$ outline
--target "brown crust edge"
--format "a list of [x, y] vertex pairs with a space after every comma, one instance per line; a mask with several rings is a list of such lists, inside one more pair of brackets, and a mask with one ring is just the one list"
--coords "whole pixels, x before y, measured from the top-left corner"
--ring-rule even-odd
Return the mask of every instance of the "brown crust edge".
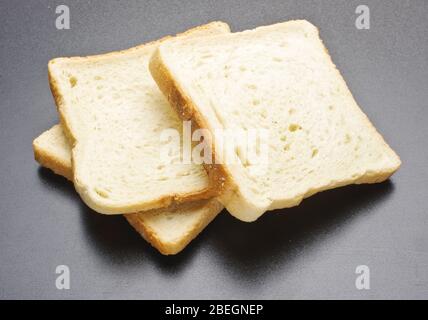
[[73, 175], [71, 170], [69, 166], [60, 159], [49, 153], [45, 152], [43, 148], [39, 147], [35, 140], [34, 140], [32, 145], [35, 159], [42, 167], [47, 168], [54, 172], [56, 174], [64, 177], [71, 182], [73, 179]]
[[169, 242], [168, 241], [162, 242], [156, 232], [149, 225], [144, 223], [144, 217], [140, 217], [145, 213], [129, 214], [124, 215], [127, 220], [141, 236], [160, 252], [162, 255], [174, 255], [180, 252], [205, 229], [212, 220], [220, 213], [223, 208], [217, 200], [213, 199], [206, 204], [204, 218], [197, 221], [188, 232], [185, 237], [183, 237], [177, 241]]

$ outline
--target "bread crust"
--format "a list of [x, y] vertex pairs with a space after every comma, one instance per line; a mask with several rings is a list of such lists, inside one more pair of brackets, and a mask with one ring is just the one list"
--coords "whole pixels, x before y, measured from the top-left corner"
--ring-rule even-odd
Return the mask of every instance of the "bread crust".
[[204, 218], [197, 221], [188, 232], [185, 236], [175, 241], [162, 241], [157, 232], [150, 225], [145, 223], [144, 219], [144, 215], [151, 214], [150, 212], [145, 213], [129, 214], [124, 215], [127, 220], [141, 236], [164, 255], [174, 255], [180, 252], [215, 218], [223, 208], [217, 200], [213, 199], [204, 204], [204, 209], [205, 213]]
[[[163, 59], [160, 48], [157, 48], [150, 61], [149, 65], [149, 69], [154, 79], [165, 96], [181, 118], [185, 120], [190, 120], [196, 123], [198, 127], [202, 128], [209, 129], [209, 126], [193, 101], [185, 92], [181, 86], [176, 80]], [[255, 221], [264, 211], [253, 207], [245, 198], [241, 196], [239, 189], [231, 174], [223, 163], [214, 165], [204, 165], [207, 170], [212, 184], [220, 190], [219, 199], [226, 206], [235, 206], [244, 211], [248, 209], [253, 213], [244, 219], [242, 216], [238, 218], [244, 221], [249, 222]], [[392, 174], [398, 170], [401, 165], [401, 161], [397, 154], [392, 150], [375, 128], [366, 115], [363, 113], [367, 124], [374, 129], [375, 134], [379, 136], [385, 147], [391, 150], [396, 158], [396, 164], [391, 168], [387, 168], [383, 171], [377, 172], [367, 172], [361, 176], [351, 179], [340, 181], [332, 181], [331, 183], [320, 188], [310, 189], [300, 196], [283, 203], [280, 207], [276, 207], [272, 204], [267, 210], [292, 207], [300, 204], [302, 200], [319, 192], [351, 184], [370, 184], [383, 182], [389, 178]], [[323, 43], [324, 50], [334, 67], [340, 80], [343, 81], [355, 102], [355, 100], [345, 81], [332, 60], [327, 49]], [[286, 23], [304, 23], [311, 28], [315, 28], [318, 35], [320, 30], [305, 20], [293, 20]], [[215, 144], [211, 141], [212, 154], [215, 156]]]
[[[76, 189], [86, 204], [96, 211], [105, 214], [120, 214], [168, 207], [172, 205], [202, 199], [209, 199], [219, 194], [213, 185], [195, 192], [170, 194], [153, 200], [125, 205], [111, 206], [107, 207], [89, 195], [85, 187], [74, 178], [72, 179]], [[77, 176], [75, 170], [76, 166], [74, 164], [76, 157], [75, 152], [76, 146], [79, 142], [70, 122], [68, 120], [66, 107], [61, 89], [55, 78], [53, 68], [54, 65], [64, 60], [68, 61], [89, 60], [96, 61], [121, 55], [150, 46], [157, 45], [169, 39], [173, 38], [173, 36], [167, 36], [160, 39], [128, 49], [103, 54], [84, 57], [58, 58], [49, 61], [48, 66], [48, 76], [50, 88], [56, 104], [62, 126], [72, 148], [72, 157], [73, 177]], [[222, 28], [226, 31], [230, 31], [229, 26], [225, 23], [217, 21], [196, 27], [175, 36], [186, 36], [194, 34], [195, 32], [208, 31], [215, 27]]]
[[73, 174], [70, 166], [61, 159], [50, 153], [45, 151], [45, 149], [39, 146], [36, 139], [32, 143], [35, 160], [43, 167], [48, 168], [56, 174], [60, 175], [64, 177], [69, 181], [73, 181]]

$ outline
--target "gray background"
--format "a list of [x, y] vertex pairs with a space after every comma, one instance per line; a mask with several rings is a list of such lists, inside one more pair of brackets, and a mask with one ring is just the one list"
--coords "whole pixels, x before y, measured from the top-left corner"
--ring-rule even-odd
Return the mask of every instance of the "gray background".
[[[352, 298], [428, 298], [428, 172], [427, 168], [428, 108], [428, 1], [259, 1], [23, 1], [1, 0], [0, 5], [0, 140], [0, 298]], [[70, 183], [46, 170], [40, 169], [33, 159], [31, 144], [33, 138], [58, 121], [47, 80], [47, 61], [58, 56], [84, 55], [126, 48], [217, 19], [226, 21], [236, 31], [296, 18], [306, 18], [321, 28], [321, 35], [359, 103], [391, 145], [402, 158], [403, 166], [390, 182], [371, 186], [348, 187], [315, 196], [296, 208], [267, 214], [254, 224], [242, 223], [223, 213], [183, 253], [173, 257], [163, 257], [135, 233], [122, 217], [108, 217], [95, 214], [82, 204]], [[55, 266], [67, 264], [71, 270], [71, 290], [61, 292], [55, 288]], [[71, 30], [58, 31], [55, 27], [55, 7], [66, 3], [71, 9]], [[355, 267], [362, 264], [370, 266], [371, 291], [358, 291], [355, 287]], [[371, 30], [355, 29], [355, 7], [365, 3], [371, 8]]]

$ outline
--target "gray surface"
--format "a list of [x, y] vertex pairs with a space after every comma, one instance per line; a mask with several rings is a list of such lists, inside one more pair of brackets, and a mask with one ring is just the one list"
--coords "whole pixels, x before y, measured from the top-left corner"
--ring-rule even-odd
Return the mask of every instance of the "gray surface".
[[[428, 108], [428, 1], [364, 1], [371, 9], [371, 30], [361, 32], [354, 27], [355, 9], [361, 1], [70, 1], [0, 1], [0, 113], [1, 149], [0, 206], [0, 298], [428, 298], [428, 172], [427, 168]], [[122, 217], [107, 217], [94, 214], [80, 202], [71, 185], [63, 179], [39, 168], [33, 159], [31, 140], [58, 120], [48, 85], [46, 66], [49, 59], [59, 56], [84, 55], [128, 47], [216, 19], [228, 21], [234, 31], [296, 18], [306, 18], [320, 27], [322, 37], [359, 103], [402, 159], [403, 166], [390, 182], [373, 186], [350, 187], [321, 194], [305, 201], [300, 207], [266, 215], [254, 224], [242, 223], [225, 214], [217, 218], [186, 251], [175, 257], [162, 257], [136, 234]], [[55, 6], [68, 3], [71, 10], [71, 31], [58, 31], [55, 27]], [[371, 291], [357, 291], [354, 286], [356, 265], [369, 265], [371, 273]], [[55, 266], [67, 264], [71, 270], [71, 291], [60, 291], [55, 288]]]

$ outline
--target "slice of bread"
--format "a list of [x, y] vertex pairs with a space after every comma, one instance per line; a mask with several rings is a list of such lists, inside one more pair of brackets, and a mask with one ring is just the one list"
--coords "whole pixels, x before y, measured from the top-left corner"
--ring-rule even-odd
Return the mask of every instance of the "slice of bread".
[[[164, 209], [152, 210], [144, 213], [128, 214], [124, 216], [132, 226], [153, 246], [163, 254], [168, 255], [176, 254], [185, 248], [217, 215], [223, 208], [221, 204], [214, 199], [193, 202], [180, 205], [173, 209], [168, 210]], [[33, 143], [35, 158], [42, 166], [50, 169], [56, 173], [72, 181], [71, 149], [60, 125], [56, 125], [49, 130], [45, 132], [35, 139]]]
[[[333, 63], [319, 36], [317, 28], [306, 21], [290, 21], [243, 32], [209, 37], [197, 41], [192, 39], [176, 39], [160, 45], [151, 60], [150, 71], [160, 88], [181, 117], [194, 120], [200, 128], [208, 128], [213, 135], [223, 130], [247, 131], [253, 129], [267, 131], [268, 137], [263, 146], [267, 152], [268, 165], [262, 170], [260, 164], [241, 156], [242, 144], [237, 143], [236, 157], [240, 162], [227, 161], [207, 166], [218, 187], [224, 186], [220, 199], [231, 214], [244, 221], [254, 221], [267, 210], [296, 206], [305, 198], [321, 191], [350, 184], [373, 183], [384, 181], [399, 168], [401, 163], [399, 158], [385, 142], [358, 106], [345, 82]], [[221, 139], [213, 139], [212, 151], [217, 157], [222, 148]]]
[[[161, 160], [160, 144], [161, 134], [164, 130], [173, 128], [181, 132], [183, 123], [171, 108], [153, 80], [148, 69], [149, 58], [159, 44], [172, 38], [168, 37], [161, 40], [122, 51], [87, 57], [59, 58], [50, 61], [48, 67], [51, 90], [59, 110], [62, 125], [72, 146], [73, 177], [75, 188], [87, 205], [99, 213], [110, 214], [130, 213], [168, 207], [176, 203], [212, 198], [217, 191], [210, 187], [207, 175], [203, 167], [199, 165], [180, 163], [165, 166]], [[228, 24], [220, 22], [214, 22], [179, 35], [179, 37], [201, 37], [229, 32]]]

